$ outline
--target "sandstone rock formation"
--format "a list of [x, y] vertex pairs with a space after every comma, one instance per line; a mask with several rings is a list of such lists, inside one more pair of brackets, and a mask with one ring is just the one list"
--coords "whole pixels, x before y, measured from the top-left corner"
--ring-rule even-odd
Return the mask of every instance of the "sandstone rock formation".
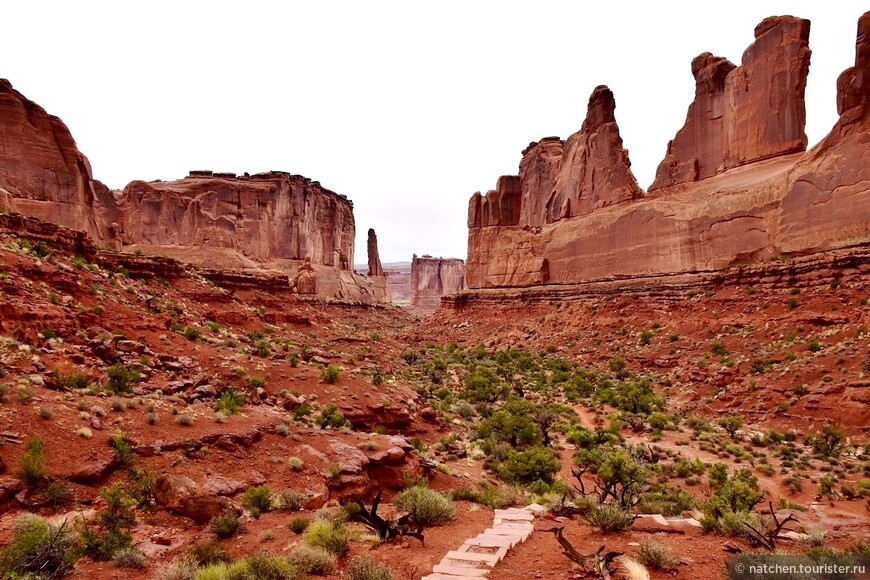
[[8, 80], [0, 79], [0, 210], [12, 211], [85, 232], [95, 239], [102, 240], [108, 236], [107, 228], [99, 220], [96, 211], [112, 202], [109, 189], [93, 178], [89, 161], [77, 148], [76, 143], [66, 125], [57, 117], [52, 115], [14, 89]]
[[127, 185], [119, 199], [119, 235], [124, 245], [203, 247], [235, 250], [243, 256], [260, 260], [309, 260], [313, 263], [349, 271], [352, 263], [355, 227], [351, 201], [322, 187], [319, 183], [303, 177], [282, 172], [237, 176], [233, 174], [196, 171], [183, 179], [170, 182], [151, 182], [135, 181]]
[[[868, 118], [870, 15], [859, 21], [856, 61], [838, 80], [838, 108], [842, 116], [826, 139], [805, 154], [803, 98], [809, 54], [807, 21], [791, 17], [766, 18], [756, 29], [756, 41], [746, 51], [740, 68], [706, 52], [693, 61], [697, 95], [683, 128], [671, 144], [653, 187], [656, 195], [644, 198], [630, 186], [618, 190], [612, 183], [630, 184], [628, 162], [618, 140], [605, 141], [610, 149], [590, 148], [586, 156], [585, 172], [616, 174], [609, 185], [576, 194], [576, 180], [566, 179], [585, 167], [577, 161], [568, 162], [570, 145], [550, 138], [533, 158], [527, 148], [521, 166], [535, 173], [521, 172], [519, 185], [500, 179], [497, 191], [471, 197], [469, 212], [469, 246], [467, 280], [469, 288], [514, 287], [717, 271], [734, 264], [788, 254], [800, 254], [870, 243], [870, 124]], [[532, 223], [525, 218], [541, 208], [538, 198], [529, 209], [523, 196], [526, 182], [554, 187], [545, 207], [554, 208], [559, 197], [569, 203], [555, 220], [552, 212]], [[607, 112], [606, 94], [598, 94], [605, 106], [591, 107], [584, 129], [595, 125], [593, 112]], [[557, 177], [553, 180], [559, 143], [564, 151]], [[580, 168], [572, 174], [567, 167]]]
[[369, 302], [387, 301], [386, 281], [370, 281], [352, 272], [355, 227], [352, 201], [304, 177], [276, 171], [253, 175], [194, 171], [187, 178], [170, 182], [133, 181], [121, 192], [112, 192], [93, 178], [88, 160], [78, 149], [66, 125], [15, 90], [7, 80], [0, 80], [0, 211], [19, 213], [87, 233], [97, 245], [175, 258], [201, 267], [262, 272], [289, 276], [302, 292]]
[[692, 61], [692, 73], [696, 82], [695, 99], [689, 107], [685, 124], [669, 144], [665, 158], [658, 167], [655, 182], [648, 188], [651, 192], [679, 183], [697, 181], [748, 163], [806, 149], [804, 96], [810, 59], [809, 39], [810, 21], [784, 15], [765, 19], [755, 29], [755, 42], [744, 52], [741, 66], [737, 67], [724, 58], [704, 52]]
[[472, 198], [469, 208], [468, 227], [507, 226], [538, 227], [566, 218], [587, 213], [596, 208], [640, 198], [644, 194], [630, 170], [629, 154], [623, 147], [615, 117], [615, 100], [611, 91], [605, 86], [599, 86], [593, 91], [588, 103], [586, 117], [580, 131], [572, 135], [564, 142], [557, 137], [547, 137], [538, 142], [533, 142], [524, 150], [518, 176], [503, 176], [499, 178], [496, 188], [482, 197], [478, 191]]
[[535, 251], [526, 239], [512, 238], [515, 243], [510, 252], [504, 252], [494, 259], [488, 254], [495, 235], [510, 235], [506, 227], [519, 227], [522, 231], [538, 235], [544, 226], [574, 217], [588, 214], [595, 209], [640, 199], [644, 194], [631, 172], [628, 152], [623, 147], [615, 117], [615, 101], [612, 93], [606, 86], [599, 86], [593, 91], [588, 103], [586, 117], [580, 130], [563, 142], [556, 137], [548, 137], [524, 149], [518, 176], [499, 177], [496, 190], [488, 192], [485, 197], [476, 192], [469, 203], [469, 241], [468, 283], [471, 288], [486, 285], [534, 285], [547, 283], [551, 276], [548, 258]]
[[368, 231], [367, 245], [368, 261], [368, 277], [381, 277], [385, 275], [380, 259], [377, 242], [377, 237], [374, 229], [370, 228]]
[[420, 257], [413, 255], [411, 274], [412, 307], [423, 312], [430, 312], [436, 310], [440, 302], [441, 297], [465, 289], [465, 263], [462, 259], [447, 258], [434, 258], [428, 255]]

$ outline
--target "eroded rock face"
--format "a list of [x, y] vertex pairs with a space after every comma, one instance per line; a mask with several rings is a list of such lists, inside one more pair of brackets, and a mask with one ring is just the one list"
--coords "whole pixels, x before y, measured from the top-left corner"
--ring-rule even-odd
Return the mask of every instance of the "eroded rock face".
[[581, 129], [564, 141], [557, 137], [547, 137], [538, 142], [532, 142], [523, 152], [518, 176], [501, 176], [496, 187], [485, 195], [474, 194], [469, 204], [468, 227], [517, 226], [535, 228], [567, 218], [587, 213], [596, 208], [641, 198], [644, 194], [631, 172], [628, 152], [624, 149], [615, 118], [615, 100], [612, 92], [605, 86], [599, 86], [592, 92], [587, 107], [587, 113]]
[[[469, 287], [547, 284], [551, 279], [549, 259], [538, 253], [525, 235], [514, 236], [506, 232], [507, 228], [519, 227], [526, 234], [538, 235], [549, 224], [587, 214], [596, 209], [639, 199], [644, 195], [631, 172], [628, 152], [623, 145], [615, 118], [615, 100], [611, 91], [605, 86], [599, 86], [591, 94], [582, 128], [563, 142], [557, 137], [549, 137], [532, 143], [524, 150], [518, 176], [504, 176], [500, 178], [496, 189], [483, 196], [475, 192], [469, 205], [469, 248], [467, 274]], [[510, 249], [501, 246], [497, 238], [510, 235], [514, 244]]]
[[462, 259], [447, 258], [436, 258], [426, 255], [418, 258], [415, 254], [412, 261], [411, 275], [412, 307], [425, 311], [434, 311], [440, 303], [440, 298], [445, 295], [451, 294], [465, 289], [465, 263]]
[[288, 276], [303, 293], [368, 302], [388, 302], [386, 282], [355, 275], [352, 269], [355, 228], [352, 202], [304, 177], [283, 172], [271, 172], [254, 175], [193, 171], [187, 178], [170, 182], [132, 182], [121, 192], [113, 192], [93, 178], [88, 160], [78, 149], [66, 125], [15, 90], [8, 81], [0, 80], [0, 211], [17, 213], [87, 233], [97, 246], [161, 256], [207, 268]]
[[312, 263], [350, 270], [353, 262], [353, 245], [355, 226], [351, 201], [324, 188], [319, 183], [301, 176], [278, 172], [239, 176], [199, 171], [183, 179], [170, 182], [151, 182], [135, 181], [127, 185], [119, 201], [119, 234], [123, 243], [162, 246], [218, 247], [235, 250], [250, 258], [264, 260], [284, 259], [301, 260], [310, 259]]
[[[692, 62], [697, 94], [684, 127], [669, 146], [668, 156], [659, 169], [656, 195], [630, 201], [627, 192], [575, 211], [574, 200], [563, 181], [568, 166], [583, 167], [579, 162], [566, 163], [572, 149], [571, 138], [563, 146], [563, 163], [554, 186], [552, 209], [559, 194], [570, 200], [554, 222], [549, 212], [541, 225], [499, 223], [490, 227], [480, 217], [487, 200], [478, 194], [472, 197], [469, 213], [469, 251], [467, 281], [469, 288], [521, 287], [716, 271], [732, 265], [791, 253], [802, 254], [870, 243], [870, 104], [870, 12], [859, 20], [855, 64], [838, 78], [839, 120], [829, 135], [809, 152], [805, 150], [803, 97], [809, 56], [807, 21], [791, 17], [766, 18], [756, 29], [756, 39], [746, 52], [740, 67], [705, 52]], [[614, 170], [613, 161], [598, 165], [587, 157], [586, 169], [596, 174]], [[619, 159], [617, 143], [611, 140], [608, 159]], [[585, 129], [601, 118], [606, 128], [608, 117], [595, 117], [589, 112]], [[589, 107], [606, 114], [608, 106]], [[614, 190], [613, 186], [599, 190], [606, 195]]]
[[368, 277], [377, 277], [385, 275], [380, 259], [377, 242], [377, 236], [374, 229], [370, 228], [368, 231], [367, 245], [368, 261]]
[[766, 18], [755, 29], [755, 42], [744, 52], [741, 66], [737, 67], [724, 58], [704, 52], [692, 61], [692, 73], [696, 82], [695, 99], [689, 107], [685, 124], [668, 145], [667, 154], [658, 167], [655, 181], [649, 188], [650, 193], [677, 184], [705, 179], [729, 169], [757, 161], [806, 149], [804, 96], [810, 59], [809, 39], [810, 21], [789, 16]]
[[93, 179], [89, 161], [77, 148], [76, 143], [66, 125], [57, 117], [52, 115], [14, 89], [8, 80], [0, 79], [0, 186], [5, 192], [2, 196], [2, 204], [7, 211], [13, 211], [87, 233], [96, 240], [105, 241], [110, 237], [107, 226], [96, 216], [99, 208], [111, 202], [111, 194], [103, 184]]

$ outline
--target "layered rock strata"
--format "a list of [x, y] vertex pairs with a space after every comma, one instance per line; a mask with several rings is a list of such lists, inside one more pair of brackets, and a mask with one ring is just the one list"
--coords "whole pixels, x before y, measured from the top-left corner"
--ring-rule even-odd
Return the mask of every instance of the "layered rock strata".
[[773, 157], [806, 149], [804, 96], [810, 60], [809, 38], [810, 24], [808, 20], [787, 16], [766, 18], [755, 29], [755, 40], [743, 54], [741, 66], [737, 67], [725, 58], [703, 53], [693, 60], [691, 68], [696, 84], [695, 99], [689, 107], [685, 124], [668, 144], [667, 153], [657, 170], [655, 182], [649, 187], [650, 193], [675, 184], [701, 180], [738, 166]]
[[66, 124], [13, 89], [8, 81], [0, 79], [0, 212], [16, 212], [86, 233], [99, 246], [170, 257], [202, 267], [252, 271], [287, 276], [300, 293], [367, 301], [388, 301], [385, 279], [356, 276], [352, 270], [355, 229], [352, 201], [304, 177], [275, 171], [253, 175], [196, 171], [178, 181], [131, 182], [122, 192], [112, 192], [93, 177], [89, 161], [79, 150]]
[[14, 89], [8, 80], [0, 79], [0, 211], [15, 212], [84, 232], [96, 240], [103, 240], [110, 234], [97, 215], [101, 208], [112, 204], [111, 194], [106, 186], [93, 178], [89, 161], [77, 148], [76, 143], [66, 125], [57, 117], [52, 115]]
[[[856, 62], [838, 81], [839, 120], [827, 138], [805, 154], [803, 96], [809, 57], [807, 21], [791, 17], [766, 18], [756, 29], [756, 39], [746, 52], [740, 67], [706, 53], [693, 60], [697, 94], [684, 126], [669, 147], [649, 197], [633, 188], [629, 162], [620, 140], [611, 138], [606, 149], [586, 147], [586, 155], [570, 157], [568, 144], [551, 138], [532, 147], [540, 151], [533, 164], [526, 149], [518, 177], [500, 179], [498, 188], [484, 197], [476, 193], [469, 202], [468, 288], [524, 287], [551, 284], [571, 284], [600, 280], [717, 271], [736, 264], [787, 254], [803, 254], [870, 243], [870, 124], [868, 120], [868, 32], [870, 17], [866, 13], [859, 21]], [[584, 128], [597, 126], [595, 113], [611, 111], [600, 89], [592, 97]], [[594, 177], [592, 190], [575, 187], [563, 176], [590, 174]], [[554, 207], [557, 199], [568, 200], [563, 211], [530, 221], [540, 208]], [[606, 106], [592, 107], [597, 98]]]
[[415, 309], [422, 311], [434, 311], [438, 306], [442, 297], [465, 289], [465, 264], [463, 260], [451, 258], [436, 258], [426, 255], [419, 257], [414, 254], [411, 267], [411, 306]]

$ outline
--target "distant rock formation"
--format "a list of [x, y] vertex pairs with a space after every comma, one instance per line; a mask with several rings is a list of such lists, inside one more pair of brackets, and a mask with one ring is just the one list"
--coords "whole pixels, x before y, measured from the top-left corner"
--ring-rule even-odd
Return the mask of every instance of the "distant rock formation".
[[754, 43], [745, 51], [741, 67], [705, 52], [691, 63], [697, 90], [685, 124], [670, 144], [648, 197], [637, 187], [612, 114], [612, 95], [601, 86], [593, 94], [582, 130], [566, 142], [550, 137], [525, 149], [518, 177], [500, 177], [497, 188], [483, 196], [474, 193], [469, 203], [469, 234], [467, 282], [470, 289], [564, 284], [720, 270], [736, 264], [788, 254], [800, 254], [870, 244], [870, 51], [870, 12], [859, 20], [855, 66], [845, 71], [837, 81], [839, 121], [824, 140], [806, 153], [804, 97], [809, 61], [809, 21], [792, 17], [769, 17], [756, 26]]
[[87, 233], [99, 245], [176, 258], [199, 266], [223, 269], [277, 271], [296, 281], [301, 293], [373, 302], [388, 300], [385, 281], [377, 282], [355, 275], [352, 269], [355, 229], [352, 202], [305, 177], [274, 171], [255, 175], [193, 171], [188, 177], [174, 181], [133, 181], [120, 192], [113, 192], [93, 178], [88, 160], [78, 149], [66, 125], [15, 90], [7, 80], [0, 80], [0, 211], [20, 213]]
[[810, 24], [808, 20], [787, 16], [765, 18], [755, 29], [755, 42], [744, 52], [741, 66], [737, 67], [724, 58], [704, 52], [692, 61], [692, 72], [696, 82], [695, 99], [689, 107], [685, 124], [668, 146], [666, 157], [659, 165], [654, 183], [648, 188], [651, 192], [680, 183], [702, 180], [732, 168], [789, 153], [805, 151], [807, 144], [805, 129], [805, 90], [810, 60], [809, 38]]
[[415, 254], [412, 259], [411, 272], [411, 305], [414, 309], [425, 312], [434, 311], [439, 306], [441, 297], [465, 289], [465, 263], [462, 259], [447, 258], [436, 258], [426, 255], [419, 257]]
[[367, 276], [372, 286], [376, 302], [387, 303], [391, 301], [390, 292], [387, 276], [382, 266], [380, 259], [375, 230], [370, 228], [368, 231], [367, 246], [368, 268]]
[[368, 231], [367, 245], [368, 263], [368, 271], [367, 275], [370, 277], [381, 277], [385, 275], [380, 259], [377, 241], [377, 236], [374, 229], [370, 228]]

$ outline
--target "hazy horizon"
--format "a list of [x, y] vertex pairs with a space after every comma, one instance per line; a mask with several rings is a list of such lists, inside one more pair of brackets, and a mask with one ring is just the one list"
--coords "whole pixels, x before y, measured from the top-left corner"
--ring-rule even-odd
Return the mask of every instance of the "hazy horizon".
[[742, 51], [752, 42], [754, 26], [768, 15], [789, 14], [811, 19], [810, 47], [813, 51], [806, 95], [808, 144], [815, 145], [836, 121], [836, 77], [854, 62], [856, 23], [865, 8], [856, 4], [761, 0], [735, 9], [625, 2], [595, 4], [547, 0], [533, 5], [518, 2], [440, 3], [435, 7], [393, 1], [368, 3], [328, 1], [312, 4], [152, 2], [142, 6], [88, 2], [17, 3], [6, 7], [7, 46], [13, 46], [0, 73], [21, 93], [64, 121], [92, 165], [94, 176], [116, 190], [137, 179], [181, 179], [192, 169], [255, 173], [274, 169], [302, 174], [353, 200], [357, 232], [354, 263], [366, 263], [366, 230], [376, 229], [383, 263], [410, 262], [411, 254], [466, 258], [468, 197], [492, 188], [500, 175], [515, 174], [526, 144], [554, 134], [564, 139], [580, 128], [592, 88], [605, 83], [615, 92], [617, 120], [639, 184], [647, 188], [669, 141], [682, 125], [695, 91], [689, 62], [705, 50], [740, 64]]

